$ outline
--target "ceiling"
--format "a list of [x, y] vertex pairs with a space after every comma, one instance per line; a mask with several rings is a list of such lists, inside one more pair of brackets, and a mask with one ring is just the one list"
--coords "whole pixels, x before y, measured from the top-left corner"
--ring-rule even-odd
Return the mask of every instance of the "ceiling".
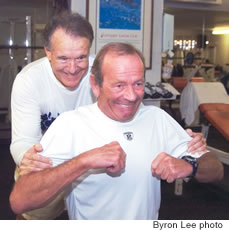
[[0, 4], [1, 8], [4, 7], [18, 7], [16, 8], [25, 7], [33, 7], [31, 8], [37, 7], [39, 8], [46, 5], [48, 1], [51, 1], [49, 0], [0, 0]]
[[[229, 0], [222, 0], [222, 5], [206, 4], [200, 4], [196, 3], [191, 4], [187, 3], [181, 3], [185, 0], [177, 0], [173, 2], [175, 0], [164, 0], [164, 6], [165, 12], [171, 14], [175, 16], [175, 30], [181, 30], [189, 28], [192, 30], [202, 31], [204, 25], [206, 30], [212, 30], [212, 28], [218, 25], [229, 25]], [[18, 0], [0, 0], [0, 4], [1, 8], [8, 7], [33, 7], [38, 8], [45, 7], [48, 3], [50, 4], [54, 0], [20, 0], [20, 5]]]
[[209, 11], [198, 10], [184, 9], [172, 8], [168, 8], [164, 10], [166, 11], [164, 12], [171, 14], [175, 16], [174, 19], [175, 28], [178, 30], [187, 29], [187, 27], [192, 30], [198, 30], [202, 31], [202, 30], [204, 26], [205, 30], [210, 31], [216, 26], [229, 26], [229, 12]]
[[174, 18], [175, 28], [177, 30], [187, 30], [188, 27], [191, 30], [195, 30], [202, 31], [203, 27], [206, 31], [210, 31], [216, 26], [229, 26], [229, 0], [222, 0], [224, 4], [220, 5], [204, 4], [179, 4], [167, 4], [168, 1], [165, 0], [165, 2], [164, 11], [175, 16]]

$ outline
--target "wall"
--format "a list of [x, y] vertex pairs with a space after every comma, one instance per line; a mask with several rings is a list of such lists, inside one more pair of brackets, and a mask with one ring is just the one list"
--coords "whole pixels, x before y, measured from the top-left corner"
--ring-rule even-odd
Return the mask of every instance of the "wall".
[[187, 3], [178, 2], [174, 2], [171, 0], [164, 0], [166, 6], [169, 7], [181, 8], [186, 9], [184, 8], [189, 9], [203, 10], [212, 11], [228, 11], [229, 7], [229, 1], [227, 0], [222, 0], [222, 4], [205, 4]]
[[[10, 34], [10, 28], [9, 26], [10, 20], [22, 20], [27, 16], [32, 16], [33, 28], [32, 32], [33, 40], [33, 45], [42, 45], [40, 37], [39, 25], [44, 25], [49, 19], [52, 14], [52, 0], [23, 0], [20, 5], [17, 0], [10, 0], [10, 6], [9, 4], [9, 0], [0, 0], [0, 21], [3, 21], [0, 24], [0, 29], [5, 32], [1, 34], [0, 41], [0, 45], [8, 45]], [[152, 31], [149, 31], [149, 36], [152, 36], [152, 40], [151, 44], [152, 48], [152, 52], [151, 69], [146, 70], [146, 80], [153, 84], [161, 80], [161, 58], [162, 36], [162, 26], [163, 4], [163, 0], [154, 0], [153, 3], [153, 14]], [[24, 22], [20, 23], [16, 23], [16, 32], [15, 36], [17, 45], [24, 45], [25, 35], [26, 31], [25, 27]], [[71, 0], [71, 6], [72, 10], [80, 13], [84, 16], [86, 16], [86, 0], [77, 1], [75, 0]], [[0, 68], [5, 68], [10, 62], [9, 53], [9, 49], [0, 49]], [[26, 56], [26, 49], [15, 49], [14, 52], [16, 63], [18, 65], [22, 65], [26, 64], [24, 59]], [[146, 21], [151, 20], [151, 15], [148, 15], [148, 18], [145, 18]], [[36, 59], [40, 57], [40, 53], [34, 55]], [[152, 1], [150, 0], [144, 0], [147, 1]]]
[[71, 0], [71, 9], [73, 12], [77, 12], [83, 16], [86, 17], [86, 0], [77, 1], [75, 0]]
[[152, 38], [152, 67], [151, 69], [146, 71], [146, 81], [148, 81], [153, 84], [158, 83], [156, 82], [161, 81], [161, 61], [162, 41], [162, 28], [163, 16], [164, 2], [163, 0], [159, 1], [158, 0], [154, 0], [153, 7], [153, 20], [152, 25], [153, 23]]
[[[228, 72], [229, 70], [229, 65], [225, 65], [229, 63], [229, 51], [228, 53], [229, 47], [229, 35], [212, 35], [212, 31], [205, 31], [205, 34], [209, 43], [204, 51], [204, 56], [212, 63], [216, 65], [220, 65], [224, 67]], [[179, 40], [180, 39], [195, 39], [196, 41], [197, 35], [201, 34], [199, 30], [192, 30], [188, 29], [184, 30], [176, 30], [175, 28], [175, 38]]]
[[[10, 106], [10, 97], [12, 85], [16, 75], [18, 71], [18, 66], [23, 66], [28, 63], [26, 59], [31, 49], [20, 48], [14, 49], [10, 49], [7, 47], [9, 45], [10, 35], [14, 34], [13, 45], [21, 46], [25, 46], [26, 35], [27, 33], [25, 16], [32, 16], [32, 25], [39, 24], [46, 24], [49, 18], [52, 13], [52, 5], [50, 0], [38, 0], [40, 1], [32, 0], [0, 0], [0, 32], [1, 30], [0, 39], [0, 109], [9, 110]], [[35, 26], [32, 27], [31, 35], [34, 39], [32, 40], [35, 41], [36, 39], [35, 35], [37, 35], [34, 30]], [[34, 41], [33, 44], [28, 45], [37, 45]], [[39, 46], [41, 43], [39, 40]]]
[[[152, 48], [152, 52], [151, 69], [147, 69], [146, 72], [146, 81], [148, 81], [153, 84], [161, 80], [161, 59], [162, 39], [162, 26], [163, 6], [163, 0], [157, 1], [159, 0], [154, 0], [153, 3], [153, 20], [152, 24], [153, 28], [151, 36], [152, 36], [152, 40], [151, 44]], [[86, 0], [77, 3], [73, 0], [72, 0], [72, 4], [71, 7], [72, 11], [81, 13], [84, 17], [86, 14]], [[150, 17], [145, 19], [146, 20], [151, 20], [151, 15], [148, 16]], [[95, 15], [91, 16], [94, 17], [94, 23], [95, 21]], [[90, 4], [94, 7], [96, 5], [94, 4]], [[144, 0], [147, 1], [152, 1], [150, 0]], [[93, 20], [92, 23], [93, 25]]]
[[192, 4], [173, 2], [169, 0], [165, 0], [164, 4], [166, 9], [175, 9], [176, 14], [175, 15], [175, 31], [174, 29], [175, 38], [181, 39], [185, 39], [189, 38], [196, 40], [197, 36], [202, 33], [202, 26], [206, 23], [204, 32], [207, 36], [208, 41], [209, 39], [209, 44], [207, 49], [205, 49], [204, 54], [210, 61], [217, 65], [222, 65], [229, 72], [229, 66], [225, 65], [229, 62], [229, 56], [228, 52], [229, 44], [229, 35], [212, 35], [212, 30], [214, 26], [219, 25], [225, 25], [229, 26], [229, 0], [222, 0], [222, 4], [218, 5], [212, 4]]
[[[10, 0], [10, 5], [8, 0], [5, 4], [5, 0], [0, 0], [0, 30], [3, 31], [0, 36], [0, 45], [5, 45], [5, 46], [9, 45], [10, 31], [10, 24], [14, 22], [14, 45], [24, 46], [26, 38], [26, 31], [25, 16], [32, 16], [32, 25], [39, 24], [45, 24], [48, 20], [52, 13], [51, 8], [51, 2], [48, 0], [42, 0], [38, 1], [30, 0], [32, 1], [27, 0], [23, 0], [23, 4], [18, 4], [18, 1], [14, 0]], [[12, 51], [14, 55], [18, 65], [25, 65], [24, 59], [26, 55], [26, 49], [14, 49]], [[0, 67], [4, 67], [4, 66], [9, 64], [9, 49], [0, 49]], [[34, 26], [33, 27], [31, 36], [33, 41], [32, 45], [40, 45], [42, 44], [40, 40], [36, 42], [34, 41], [36, 40]]]
[[216, 57], [215, 64], [223, 66], [223, 68], [227, 71], [229, 71], [229, 36], [228, 34], [226, 35], [213, 35], [212, 38], [212, 43], [216, 48]]

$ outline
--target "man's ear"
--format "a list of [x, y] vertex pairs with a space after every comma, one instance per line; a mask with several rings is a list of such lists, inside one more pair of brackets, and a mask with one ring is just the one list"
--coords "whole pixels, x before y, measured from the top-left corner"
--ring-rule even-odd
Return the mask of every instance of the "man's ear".
[[90, 82], [93, 93], [96, 98], [98, 98], [100, 94], [100, 86], [96, 83], [95, 79], [95, 75], [93, 74], [91, 74], [90, 77]]
[[47, 57], [48, 57], [49, 61], [51, 60], [51, 52], [46, 46], [44, 49], [45, 52]]

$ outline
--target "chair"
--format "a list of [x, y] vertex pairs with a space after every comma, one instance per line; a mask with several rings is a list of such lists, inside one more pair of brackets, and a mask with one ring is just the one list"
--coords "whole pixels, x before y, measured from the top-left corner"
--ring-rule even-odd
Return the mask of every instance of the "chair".
[[[175, 89], [176, 88], [178, 91], [182, 91], [184, 89], [188, 82], [186, 78], [184, 77], [179, 77], [173, 76], [175, 77], [171, 77], [171, 83]], [[203, 77], [192, 77], [191, 80], [191, 82], [203, 82], [205, 81]]]

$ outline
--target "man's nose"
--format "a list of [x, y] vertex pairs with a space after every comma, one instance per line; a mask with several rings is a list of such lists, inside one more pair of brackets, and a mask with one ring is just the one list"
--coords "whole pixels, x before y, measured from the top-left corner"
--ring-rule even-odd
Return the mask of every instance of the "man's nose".
[[137, 97], [136, 93], [133, 87], [132, 86], [128, 86], [125, 91], [125, 99], [129, 100], [130, 101], [135, 101]]
[[68, 65], [68, 72], [72, 74], [74, 74], [75, 73], [78, 66], [76, 61], [74, 60], [69, 60]]

